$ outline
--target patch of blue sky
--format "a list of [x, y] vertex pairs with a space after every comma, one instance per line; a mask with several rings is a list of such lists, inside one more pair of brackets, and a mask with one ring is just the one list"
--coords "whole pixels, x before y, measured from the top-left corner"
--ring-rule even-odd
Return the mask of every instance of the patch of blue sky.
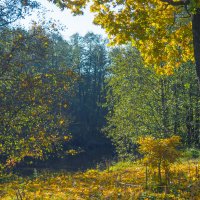
[[96, 34], [100, 34], [105, 37], [106, 37], [105, 31], [99, 26], [95, 25], [92, 23], [94, 16], [94, 14], [89, 12], [89, 8], [88, 6], [85, 10], [84, 15], [80, 16], [73, 16], [70, 12], [70, 11], [66, 9], [62, 11], [57, 7], [53, 4], [49, 2], [46, 0], [36, 0], [41, 4], [42, 8], [32, 11], [30, 16], [26, 16], [25, 18], [18, 21], [17, 22], [18, 25], [28, 28], [31, 26], [32, 21], [39, 23], [42, 21], [46, 21], [47, 22], [51, 20], [53, 21], [60, 26], [63, 27], [60, 31], [60, 32], [63, 37], [64, 38], [68, 40], [70, 36], [76, 33], [78, 33], [82, 36], [83, 36], [88, 32], [92, 32]]

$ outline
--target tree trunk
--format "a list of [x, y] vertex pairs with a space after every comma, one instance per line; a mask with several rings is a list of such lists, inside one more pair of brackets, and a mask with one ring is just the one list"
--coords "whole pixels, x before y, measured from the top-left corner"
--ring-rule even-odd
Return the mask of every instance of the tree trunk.
[[174, 135], [177, 135], [179, 124], [179, 119], [178, 121], [179, 114], [179, 110], [178, 97], [179, 99], [177, 92], [178, 94], [178, 91], [177, 86], [178, 88], [177, 81], [174, 85], [174, 91], [173, 95], [175, 100], [175, 107], [174, 122]]
[[194, 50], [194, 54], [196, 65], [196, 71], [198, 79], [199, 89], [200, 92], [200, 9], [197, 9], [197, 13], [193, 15], [192, 24], [193, 40]]
[[199, 148], [200, 148], [200, 105], [199, 101], [200, 97], [200, 94], [197, 94], [196, 98], [195, 113], [195, 120], [194, 135], [194, 142], [196, 147]]
[[162, 184], [162, 180], [161, 167], [161, 160], [158, 164], [158, 172], [159, 186], [163, 185]]
[[162, 79], [161, 80], [161, 96], [162, 112], [162, 121], [164, 130], [163, 131], [165, 137], [167, 137], [169, 132], [168, 129], [168, 118], [167, 107], [166, 103], [167, 105], [167, 99], [165, 90], [166, 86], [166, 80]]

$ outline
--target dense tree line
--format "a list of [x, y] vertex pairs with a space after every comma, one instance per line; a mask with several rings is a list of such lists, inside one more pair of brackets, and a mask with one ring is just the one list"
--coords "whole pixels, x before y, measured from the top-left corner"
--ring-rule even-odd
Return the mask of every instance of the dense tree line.
[[[31, 29], [27, 31], [20, 28], [14, 28], [8, 25], [24, 15], [26, 8], [38, 7], [34, 1], [4, 1], [9, 3], [7, 7], [2, 3], [0, 7], [2, 11], [0, 18], [0, 101], [1, 108], [0, 117], [0, 149], [2, 165], [12, 166], [28, 157], [43, 158], [49, 155], [64, 155], [72, 149], [84, 151], [90, 151], [96, 148], [110, 146], [110, 140], [106, 139], [102, 131], [111, 139], [116, 148], [119, 155], [123, 157], [134, 156], [137, 137], [145, 135], [151, 135], [156, 137], [165, 138], [175, 135], [180, 135], [185, 147], [199, 147], [200, 117], [200, 108], [198, 82], [195, 76], [195, 67], [191, 57], [190, 50], [188, 50], [187, 58], [177, 62], [182, 67], [161, 68], [155, 66], [156, 71], [145, 66], [145, 60], [136, 48], [128, 45], [110, 49], [106, 46], [107, 41], [99, 35], [89, 33], [84, 36], [77, 34], [73, 35], [69, 41], [64, 40], [54, 29], [54, 23], [51, 30], [34, 23]], [[156, 51], [149, 57], [149, 61], [157, 63], [163, 62], [158, 55], [159, 44]], [[174, 54], [172, 65], [179, 54]], [[151, 52], [152, 45], [150, 43], [147, 51]], [[170, 56], [174, 52], [166, 48]], [[163, 73], [162, 70], [166, 71], [170, 73]], [[147, 48], [144, 44], [141, 48]], [[121, 38], [125, 41], [130, 39]]]
[[107, 79], [107, 106], [109, 111], [107, 115], [107, 119], [108, 123], [105, 131], [115, 144], [118, 152], [123, 157], [134, 154], [136, 141], [139, 136], [150, 135], [163, 138], [175, 135], [181, 136], [182, 140], [186, 147], [199, 147], [200, 143], [200, 106], [198, 88], [198, 82], [195, 76], [195, 66], [190, 62], [182, 64], [182, 67], [177, 70], [174, 75], [169, 76], [163, 75], [157, 75], [154, 70], [145, 67], [138, 50], [130, 46], [123, 47], [114, 49], [111, 53], [112, 64], [109, 68], [110, 74]]
[[[108, 142], [105, 137], [99, 133], [104, 123], [105, 109], [101, 107], [106, 95], [102, 92], [105, 85], [106, 68], [108, 64], [108, 59], [106, 47], [106, 41], [99, 36], [92, 33], [88, 33], [83, 37], [77, 34], [73, 35], [69, 41], [65, 41], [57, 32], [46, 30], [41, 26], [34, 23], [31, 29], [27, 31], [17, 28], [13, 28], [5, 27], [1, 29], [0, 36], [1, 53], [0, 64], [0, 103], [1, 107], [0, 118], [0, 129], [1, 133], [0, 138], [1, 161], [7, 166], [12, 166], [28, 157], [41, 158], [48, 157], [49, 153], [57, 156], [64, 155], [72, 149], [85, 151], [90, 148], [94, 148], [96, 144], [101, 146]], [[64, 147], [65, 152], [60, 149]]]
[[49, 64], [50, 57], [52, 53], [51, 48], [53, 41], [47, 33], [39, 26], [34, 26], [29, 32], [19, 29], [15, 29], [5, 28], [1, 30], [0, 37], [1, 52], [0, 65], [0, 103], [1, 107], [0, 118], [0, 141], [1, 159], [6, 166], [11, 166], [22, 160], [27, 156], [31, 157], [42, 158], [49, 152], [53, 152], [60, 148], [64, 140], [67, 140], [71, 137], [67, 128], [69, 124], [69, 116], [65, 114], [63, 110], [67, 110], [70, 103], [70, 99], [72, 95], [71, 89], [77, 76], [68, 68], [57, 68]]
[[100, 134], [102, 128], [105, 123], [105, 116], [106, 110], [101, 106], [105, 99], [105, 95], [104, 91], [105, 85], [106, 68], [108, 64], [108, 57], [106, 47], [106, 42], [101, 36], [89, 33], [82, 37], [77, 34], [73, 35], [71, 39], [70, 44], [72, 47], [72, 67], [74, 71], [78, 74], [79, 78], [76, 85], [75, 89], [76, 93], [76, 97], [73, 102], [72, 108], [73, 116], [75, 116], [75, 124], [72, 123], [72, 129], [78, 134], [76, 138], [76, 142], [80, 144], [81, 142], [87, 149], [89, 146], [100, 145], [105, 145], [104, 143], [106, 142], [102, 134]]

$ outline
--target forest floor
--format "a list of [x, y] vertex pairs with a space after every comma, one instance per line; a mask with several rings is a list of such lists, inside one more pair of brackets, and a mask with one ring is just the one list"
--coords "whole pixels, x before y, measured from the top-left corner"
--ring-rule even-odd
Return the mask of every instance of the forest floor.
[[120, 162], [111, 166], [107, 165], [107, 169], [103, 170], [95, 169], [91, 169], [84, 172], [69, 172], [63, 171], [55, 173], [51, 172], [44, 172], [40, 173], [35, 170], [34, 175], [26, 178], [12, 175], [11, 176], [0, 180], [0, 199], [3, 200], [93, 200], [121, 200], [141, 199], [148, 200], [158, 199], [191, 200], [200, 200], [200, 160], [188, 160], [173, 164], [170, 170], [170, 181], [168, 185], [165, 184], [164, 175], [164, 171], [162, 176], [163, 183], [162, 185], [158, 184], [157, 175], [157, 171], [148, 169], [140, 162]]

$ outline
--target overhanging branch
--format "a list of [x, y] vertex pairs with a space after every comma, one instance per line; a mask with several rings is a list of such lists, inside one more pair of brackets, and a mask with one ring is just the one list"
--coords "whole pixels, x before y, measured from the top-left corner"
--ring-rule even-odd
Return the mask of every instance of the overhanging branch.
[[170, 0], [161, 0], [162, 2], [167, 3], [170, 5], [177, 6], [179, 6], [184, 5], [182, 6], [187, 5], [188, 5], [190, 1], [191, 0], [182, 0], [178, 1]]

